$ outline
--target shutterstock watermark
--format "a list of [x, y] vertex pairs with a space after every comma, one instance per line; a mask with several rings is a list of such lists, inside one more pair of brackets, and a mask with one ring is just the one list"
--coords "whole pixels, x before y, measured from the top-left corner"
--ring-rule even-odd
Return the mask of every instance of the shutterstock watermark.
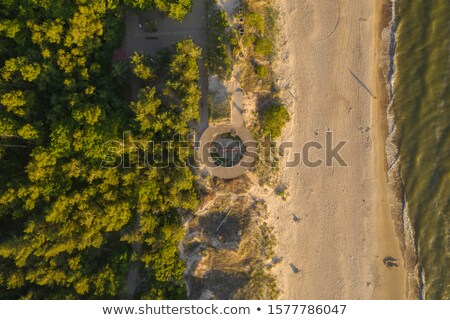
[[[325, 145], [315, 141], [311, 141], [307, 142], [303, 145], [301, 153], [297, 152], [293, 152], [294, 158], [292, 161], [288, 160], [285, 167], [296, 167], [302, 164], [309, 168], [315, 168], [323, 166], [330, 167], [337, 165], [341, 167], [348, 167], [348, 165], [340, 153], [348, 142], [341, 140], [335, 145], [333, 141], [333, 133], [329, 131], [325, 135]], [[295, 145], [291, 142], [283, 142], [279, 146], [280, 150], [293, 149]], [[320, 156], [313, 156], [312, 153], [316, 153], [322, 151]]]
[[294, 143], [290, 141], [274, 141], [267, 136], [261, 141], [257, 141], [243, 138], [243, 134], [232, 129], [228, 131], [221, 132], [197, 139], [194, 133], [184, 137], [176, 135], [170, 140], [160, 142], [135, 140], [129, 132], [125, 132], [121, 141], [108, 141], [103, 145], [105, 157], [100, 166], [104, 168], [158, 168], [162, 169], [170, 167], [216, 168], [248, 170], [262, 164], [270, 168], [278, 167], [281, 161], [288, 168], [303, 166], [308, 168], [329, 167], [349, 167], [342, 154], [348, 141], [335, 139], [332, 131], [327, 131], [322, 142], [314, 141], [306, 141], [300, 145]]

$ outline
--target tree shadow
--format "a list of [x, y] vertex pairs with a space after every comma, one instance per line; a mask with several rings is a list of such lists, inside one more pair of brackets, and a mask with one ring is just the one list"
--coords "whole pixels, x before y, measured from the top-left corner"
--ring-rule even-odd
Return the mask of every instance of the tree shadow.
[[349, 69], [347, 67], [347, 69], [355, 80], [374, 98], [376, 98], [376, 97], [366, 85]]
[[299, 273], [300, 270], [292, 263], [289, 264], [289, 265], [293, 271], [295, 273]]

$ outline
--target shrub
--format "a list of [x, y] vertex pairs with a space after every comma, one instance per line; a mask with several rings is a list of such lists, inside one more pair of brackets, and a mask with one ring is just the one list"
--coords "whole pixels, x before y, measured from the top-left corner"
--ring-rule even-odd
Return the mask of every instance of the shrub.
[[258, 65], [256, 68], [256, 72], [259, 78], [265, 78], [269, 76], [269, 72], [268, 68], [262, 65]]
[[239, 35], [237, 30], [235, 29], [233, 29], [229, 32], [228, 37], [228, 41], [230, 45], [232, 53], [233, 57], [234, 56], [238, 55], [241, 51], [239, 45]]
[[169, 1], [165, 0], [149, 0], [145, 1], [139, 0], [125, 0], [124, 3], [134, 8], [139, 9], [144, 11], [151, 10], [156, 7], [160, 11], [166, 14], [170, 18], [182, 21], [187, 14], [191, 11], [192, 7], [192, 0], [173, 0]]
[[285, 124], [290, 120], [290, 116], [287, 110], [284, 106], [280, 105], [272, 105], [264, 114], [262, 120], [262, 129], [264, 134], [270, 134], [274, 138], [281, 136], [282, 130]]
[[244, 36], [243, 41], [244, 46], [247, 47], [253, 47], [255, 43], [256, 39], [254, 35], [255, 34], [250, 33], [246, 33]]
[[231, 69], [231, 62], [228, 53], [227, 42], [229, 42], [232, 36], [228, 30], [229, 27], [226, 13], [222, 10], [213, 2], [208, 2], [208, 23], [207, 27], [208, 33], [208, 44], [206, 60], [206, 65], [210, 73], [214, 75], [218, 75], [222, 78], [229, 76]]
[[255, 31], [261, 35], [264, 33], [265, 27], [265, 21], [263, 16], [262, 15], [255, 12], [252, 12], [245, 17], [246, 25], [255, 29]]
[[255, 43], [255, 49], [254, 49], [256, 54], [262, 56], [268, 57], [272, 55], [274, 51], [274, 48], [272, 42], [268, 39], [266, 39], [258, 38]]
[[111, 77], [120, 85], [122, 85], [128, 80], [131, 73], [131, 66], [128, 62], [122, 61], [119, 60], [112, 65], [111, 72]]
[[143, 53], [139, 53], [135, 52], [133, 56], [131, 57], [131, 61], [132, 69], [134, 73], [139, 79], [146, 80], [150, 80], [154, 75], [152, 68], [149, 66], [148, 57], [147, 55]]

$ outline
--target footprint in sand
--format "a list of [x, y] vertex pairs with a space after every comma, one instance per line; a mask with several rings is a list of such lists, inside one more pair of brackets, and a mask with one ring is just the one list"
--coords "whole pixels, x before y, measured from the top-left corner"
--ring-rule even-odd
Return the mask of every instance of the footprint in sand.
[[330, 37], [335, 31], [339, 24], [340, 14], [340, 7], [337, 0], [308, 0], [297, 2], [292, 1], [287, 11], [291, 16], [290, 18], [296, 20], [293, 25], [299, 26], [298, 30], [302, 32], [302, 34], [312, 40], [321, 41]]

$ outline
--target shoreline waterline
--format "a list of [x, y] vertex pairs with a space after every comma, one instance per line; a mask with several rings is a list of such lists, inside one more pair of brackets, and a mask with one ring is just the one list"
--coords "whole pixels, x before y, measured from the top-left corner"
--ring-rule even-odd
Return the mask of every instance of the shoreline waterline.
[[394, 49], [392, 40], [396, 37], [392, 33], [395, 28], [395, 21], [393, 17], [393, 9], [391, 0], [380, 2], [373, 2], [373, 8], [375, 16], [374, 23], [374, 39], [373, 82], [377, 89], [377, 98], [372, 101], [372, 137], [374, 169], [374, 177], [378, 192], [378, 195], [374, 197], [375, 221], [375, 239], [377, 246], [377, 256], [389, 256], [396, 257], [399, 261], [399, 268], [394, 272], [389, 272], [383, 263], [377, 265], [377, 272], [380, 276], [379, 287], [374, 293], [373, 299], [406, 299], [410, 297], [409, 290], [409, 273], [406, 262], [402, 220], [398, 213], [398, 206], [393, 205], [400, 195], [395, 192], [399, 188], [393, 188], [390, 172], [393, 164], [396, 160], [396, 153], [389, 150], [394, 147], [389, 140], [395, 128], [393, 120], [388, 111], [388, 107], [392, 100], [393, 88], [390, 84], [393, 79], [392, 65]]
[[406, 260], [408, 266], [410, 291], [416, 291], [412, 298], [427, 299], [449, 299], [448, 279], [450, 275], [448, 250], [450, 195], [444, 179], [450, 174], [450, 168], [447, 160], [450, 155], [449, 132], [450, 128], [448, 119], [450, 115], [447, 105], [450, 98], [448, 83], [450, 72], [450, 31], [449, 22], [450, 2], [443, 0], [438, 0], [432, 3], [426, 0], [419, 0], [413, 3], [403, 0], [393, 0], [396, 23], [395, 37], [394, 72], [391, 84], [393, 88], [392, 99], [389, 109], [392, 119], [392, 132], [389, 138], [391, 147], [386, 152], [391, 155], [392, 165], [390, 172], [391, 182], [395, 189], [392, 194], [399, 199], [393, 201], [398, 207], [398, 217], [402, 217]]
[[406, 200], [404, 184], [402, 177], [400, 173], [401, 161], [399, 151], [399, 140], [396, 120], [396, 116], [394, 110], [394, 102], [397, 73], [396, 53], [398, 24], [397, 8], [398, 4], [397, 0], [389, 0], [387, 3], [390, 7], [388, 20], [390, 21], [383, 31], [383, 37], [385, 60], [381, 65], [383, 72], [387, 96], [386, 114], [387, 126], [388, 128], [385, 143], [385, 151], [387, 163], [388, 187], [392, 219], [395, 226], [396, 234], [403, 256], [406, 270], [407, 282], [406, 298], [411, 299], [417, 299], [421, 297], [422, 280], [420, 276], [420, 269], [415, 241], [415, 232], [412, 226], [408, 213], [408, 204]]

